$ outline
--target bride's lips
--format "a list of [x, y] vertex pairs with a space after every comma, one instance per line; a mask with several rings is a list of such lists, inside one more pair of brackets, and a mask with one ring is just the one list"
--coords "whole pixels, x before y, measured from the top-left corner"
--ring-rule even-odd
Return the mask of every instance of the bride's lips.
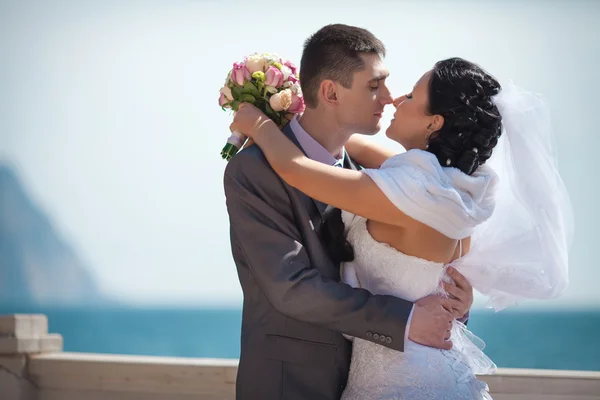
[[382, 118], [383, 112], [379, 112], [381, 113], [375, 113], [374, 115], [379, 118]]

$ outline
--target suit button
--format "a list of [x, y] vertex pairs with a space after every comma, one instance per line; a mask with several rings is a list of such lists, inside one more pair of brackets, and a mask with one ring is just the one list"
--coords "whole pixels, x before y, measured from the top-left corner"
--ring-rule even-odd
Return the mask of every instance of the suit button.
[[375, 340], [379, 340], [380, 335], [376, 333], [374, 334], [373, 335], [373, 339]]
[[383, 343], [387, 342], [386, 341], [386, 336], [382, 335], [380, 337], [380, 341]]
[[391, 337], [387, 337], [386, 340], [387, 343], [390, 344], [392, 343], [392, 339]]
[[368, 331], [366, 333], [366, 337], [368, 338], [372, 338], [373, 334], [372, 332]]

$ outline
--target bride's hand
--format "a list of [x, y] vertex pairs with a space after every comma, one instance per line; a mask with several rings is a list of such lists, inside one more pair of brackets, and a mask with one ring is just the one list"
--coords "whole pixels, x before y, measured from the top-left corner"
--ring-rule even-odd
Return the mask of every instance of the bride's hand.
[[250, 138], [253, 138], [258, 129], [264, 124], [271, 121], [260, 109], [249, 103], [241, 103], [237, 112], [235, 113], [233, 121], [230, 126], [230, 130], [239, 132]]

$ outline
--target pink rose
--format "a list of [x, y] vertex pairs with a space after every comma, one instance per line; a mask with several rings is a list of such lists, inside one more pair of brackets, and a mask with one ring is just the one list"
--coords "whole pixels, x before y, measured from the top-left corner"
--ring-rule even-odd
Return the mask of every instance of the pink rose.
[[277, 88], [281, 86], [283, 83], [283, 73], [277, 68], [271, 65], [265, 74], [265, 85]]
[[303, 97], [293, 94], [291, 103], [290, 107], [286, 110], [290, 113], [296, 114], [299, 113], [303, 112], [305, 108]]
[[281, 63], [291, 69], [293, 75], [295, 76], [297, 72], [297, 68], [291, 61], [287, 60]]
[[252, 78], [250, 73], [243, 63], [234, 63], [233, 69], [231, 73], [231, 78], [237, 85], [242, 86], [244, 85], [245, 81], [248, 81]]
[[219, 99], [219, 106], [223, 107], [223, 106], [229, 102], [229, 101], [225, 95], [226, 94], [221, 93]]
[[224, 95], [228, 101], [233, 101], [234, 99], [231, 89], [228, 86], [224, 86], [224, 87], [220, 89], [220, 93]]
[[294, 74], [292, 74], [288, 77], [288, 81], [292, 82], [290, 83], [294, 83], [298, 82], [298, 80]]

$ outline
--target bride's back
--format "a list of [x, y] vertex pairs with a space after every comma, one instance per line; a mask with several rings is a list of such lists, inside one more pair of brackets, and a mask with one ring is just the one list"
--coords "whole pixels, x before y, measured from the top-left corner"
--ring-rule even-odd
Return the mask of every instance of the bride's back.
[[[370, 220], [367, 223], [367, 228], [369, 233], [377, 242], [384, 243], [407, 255], [416, 257], [435, 262], [447, 264], [461, 256], [460, 251], [459, 241], [449, 238], [432, 228], [415, 220], [409, 226], [403, 227], [394, 226], [376, 221]], [[462, 255], [466, 254], [469, 250], [470, 246], [470, 238], [462, 240]]]

